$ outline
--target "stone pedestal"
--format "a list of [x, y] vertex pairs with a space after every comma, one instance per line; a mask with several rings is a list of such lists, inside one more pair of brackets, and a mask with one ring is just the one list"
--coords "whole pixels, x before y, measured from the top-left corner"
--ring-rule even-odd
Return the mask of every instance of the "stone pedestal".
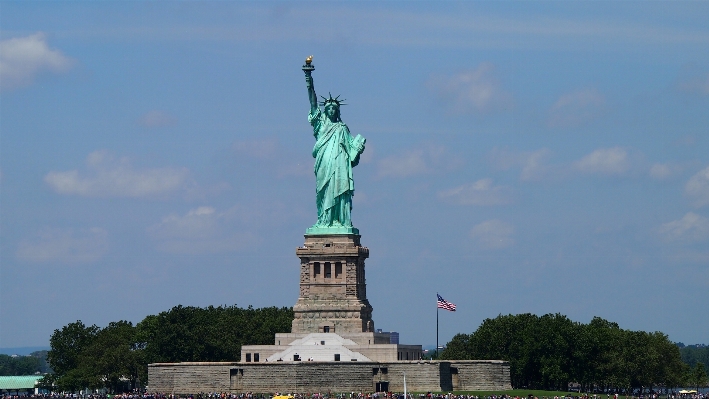
[[294, 307], [294, 317], [291, 333], [351, 333], [374, 332], [374, 326], [371, 315], [373, 310], [366, 297], [365, 260], [369, 255], [369, 249], [360, 245], [360, 236], [355, 234], [339, 234], [335, 235], [305, 235], [305, 245], [297, 249], [296, 254], [301, 259], [300, 286], [300, 296]]

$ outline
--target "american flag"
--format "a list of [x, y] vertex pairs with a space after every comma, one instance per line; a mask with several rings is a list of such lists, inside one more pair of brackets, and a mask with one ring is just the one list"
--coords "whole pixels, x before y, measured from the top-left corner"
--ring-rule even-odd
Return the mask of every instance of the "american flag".
[[445, 300], [438, 294], [437, 295], [437, 308], [440, 308], [451, 311], [455, 311], [456, 309], [456, 305]]

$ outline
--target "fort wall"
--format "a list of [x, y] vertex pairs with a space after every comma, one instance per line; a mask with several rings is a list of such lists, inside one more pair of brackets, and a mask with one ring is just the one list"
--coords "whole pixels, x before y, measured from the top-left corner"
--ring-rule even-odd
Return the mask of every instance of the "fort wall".
[[406, 374], [407, 389], [413, 392], [479, 390], [511, 390], [508, 362], [496, 360], [446, 361], [421, 361], [372, 362], [287, 362], [265, 363], [212, 362], [158, 363], [149, 365], [149, 390], [155, 392], [182, 394], [205, 392], [305, 393], [312, 392], [372, 392], [378, 390], [404, 392], [403, 379]]

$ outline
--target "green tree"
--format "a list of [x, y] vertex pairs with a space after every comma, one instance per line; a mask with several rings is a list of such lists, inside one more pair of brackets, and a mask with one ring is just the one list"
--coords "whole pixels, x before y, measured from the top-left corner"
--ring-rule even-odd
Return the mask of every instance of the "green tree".
[[694, 387], [695, 387], [698, 391], [700, 387], [705, 387], [708, 382], [708, 376], [703, 363], [697, 362], [690, 370], [688, 377], [688, 382]]
[[687, 367], [681, 360], [679, 349], [665, 334], [623, 330], [615, 323], [596, 317], [587, 325], [575, 322], [560, 314], [550, 314], [539, 316], [528, 314], [518, 314], [486, 319], [473, 334], [456, 334], [441, 355], [442, 359], [502, 359], [510, 362], [510, 375], [513, 388], [525, 388], [565, 390], [570, 381], [580, 382], [585, 390], [597, 388], [619, 388], [623, 389], [658, 386], [673, 387], [681, 384]]
[[573, 374], [577, 382], [581, 383], [584, 391], [594, 386], [607, 387], [629, 386], [619, 374], [620, 366], [620, 342], [623, 332], [617, 324], [595, 316], [588, 325], [581, 325], [574, 356], [575, 361]]
[[[122, 321], [109, 323], [109, 325], [98, 332], [93, 340], [82, 352], [80, 356], [80, 368], [88, 379], [90, 388], [107, 388], [113, 392], [122, 392], [135, 389], [140, 379], [147, 380], [147, 371], [143, 351], [136, 343], [136, 330], [130, 322]], [[128, 387], [123, 383], [128, 381]]]
[[516, 387], [537, 387], [547, 389], [564, 389], [572, 377], [574, 348], [579, 332], [579, 325], [560, 314], [550, 314], [540, 317], [530, 314], [499, 316], [494, 319], [486, 319], [472, 335], [458, 334], [447, 346], [441, 355], [442, 359], [501, 359], [509, 361], [512, 384]]
[[50, 339], [51, 350], [46, 355], [53, 372], [45, 376], [40, 383], [43, 387], [55, 386], [64, 391], [75, 391], [81, 388], [109, 388], [113, 393], [135, 388], [139, 384], [147, 382], [147, 364], [155, 362], [204, 361], [238, 361], [242, 344], [270, 344], [275, 334], [290, 331], [293, 314], [292, 308], [240, 308], [236, 306], [212, 307], [203, 308], [178, 306], [157, 315], [149, 315], [135, 327], [128, 321], [113, 322], [102, 329], [95, 326], [86, 327], [81, 321], [71, 323], [59, 330], [55, 330]]
[[277, 333], [290, 331], [293, 315], [292, 308], [279, 308], [273, 307], [256, 309], [249, 307], [245, 309], [234, 306], [200, 308], [177, 306], [170, 310], [156, 315], [147, 317], [137, 325], [137, 340], [139, 345], [145, 348], [145, 358], [148, 363], [159, 362], [198, 361], [239, 361], [242, 344], [268, 344], [273, 342], [273, 337]]
[[0, 353], [0, 375], [9, 376], [31, 375], [41, 371], [41, 367], [39, 359], [31, 356], [18, 356], [14, 357]]
[[[537, 316], [530, 314], [522, 314], [518, 315], [501, 315], [494, 319], [486, 319], [470, 338], [470, 351], [466, 359], [502, 359], [510, 362], [510, 370], [512, 385], [516, 387], [531, 387], [535, 378], [535, 369], [527, 346], [531, 338], [527, 339], [530, 330], [537, 320]], [[448, 358], [448, 354], [444, 351], [442, 358]]]
[[444, 350], [441, 354], [441, 358], [446, 359], [469, 360], [469, 356], [473, 353], [470, 347], [471, 336], [467, 334], [462, 334], [457, 334], [449, 341]]
[[695, 363], [700, 362], [704, 364], [705, 370], [709, 369], [709, 346], [691, 345], [681, 347], [680, 352], [683, 361], [689, 365], [689, 366], [694, 367]]
[[39, 369], [40, 373], [50, 373], [53, 371], [52, 370], [48, 363], [47, 358], [48, 351], [46, 350], [40, 350], [42, 351], [37, 351], [30, 353], [29, 357], [30, 356], [38, 359], [39, 363]]
[[653, 351], [657, 354], [658, 362], [655, 366], [655, 374], [653, 380], [655, 384], [667, 387], [676, 387], [682, 385], [683, 379], [687, 365], [682, 361], [679, 348], [674, 343], [669, 340], [668, 336], [659, 332], [652, 334], [652, 343]]
[[89, 378], [85, 373], [85, 369], [80, 368], [80, 358], [82, 351], [90, 345], [97, 335], [99, 328], [94, 325], [87, 327], [80, 320], [63, 327], [61, 330], [55, 330], [50, 339], [50, 345], [51, 349], [46, 356], [51, 368], [54, 370], [53, 376], [47, 378], [44, 383], [53, 382], [62, 390], [67, 391], [74, 391], [88, 386], [89, 382]]

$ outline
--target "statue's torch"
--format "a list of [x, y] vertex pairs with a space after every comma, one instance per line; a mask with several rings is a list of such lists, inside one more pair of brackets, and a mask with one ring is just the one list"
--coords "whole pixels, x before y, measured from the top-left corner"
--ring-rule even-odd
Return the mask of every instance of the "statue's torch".
[[305, 59], [305, 63], [302, 68], [302, 69], [307, 76], [310, 76], [311, 72], [315, 69], [312, 63], [313, 56], [311, 55]]

